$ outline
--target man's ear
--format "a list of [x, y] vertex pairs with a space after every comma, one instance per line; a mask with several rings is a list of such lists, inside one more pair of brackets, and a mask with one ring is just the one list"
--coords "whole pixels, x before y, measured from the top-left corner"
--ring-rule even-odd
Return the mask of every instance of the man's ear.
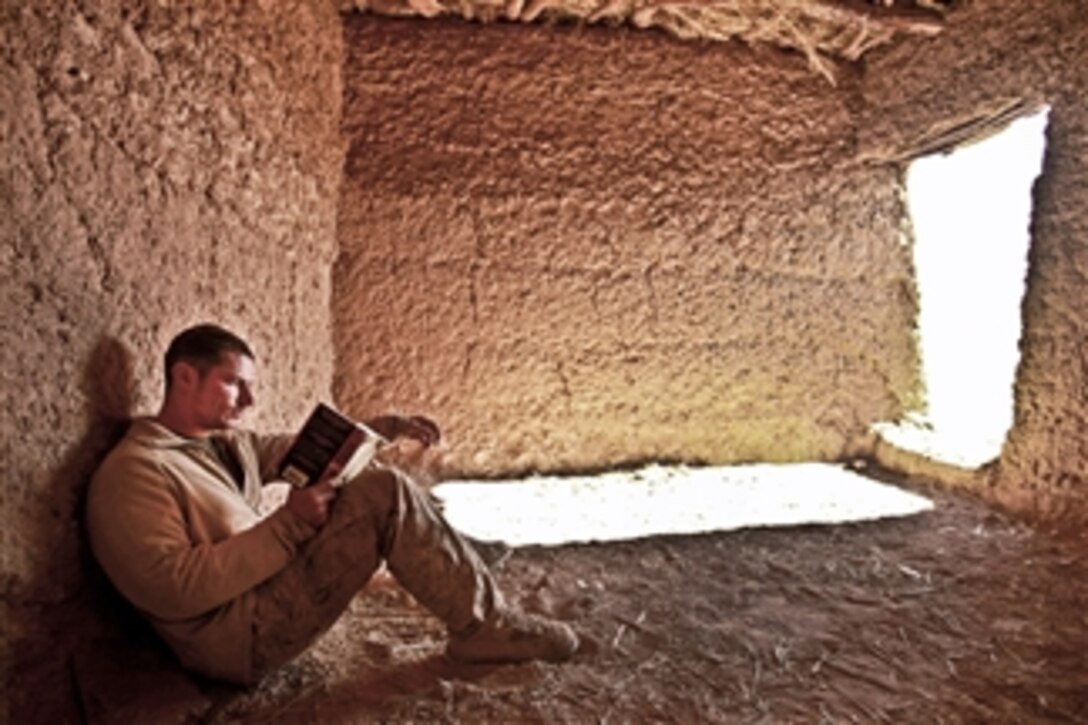
[[183, 389], [192, 389], [199, 380], [200, 376], [199, 371], [195, 366], [188, 362], [184, 361], [177, 361], [172, 368], [172, 376], [173, 386]]

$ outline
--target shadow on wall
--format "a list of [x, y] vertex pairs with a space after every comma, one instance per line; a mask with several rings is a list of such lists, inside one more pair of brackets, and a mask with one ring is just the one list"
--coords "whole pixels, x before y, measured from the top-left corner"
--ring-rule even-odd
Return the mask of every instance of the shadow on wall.
[[123, 437], [129, 425], [134, 405], [136, 383], [133, 368], [133, 354], [123, 343], [113, 337], [103, 337], [94, 347], [85, 367], [80, 387], [84, 400], [84, 430], [80, 438], [70, 449], [53, 478], [51, 499], [64, 511], [72, 512], [74, 519], [67, 535], [77, 540], [72, 548], [77, 554], [67, 564], [75, 568], [63, 581], [72, 591], [88, 583], [89, 575], [97, 572], [82, 525], [83, 506], [87, 488], [95, 470], [107, 454]]
[[[57, 526], [57, 511], [71, 515], [59, 517], [66, 528], [57, 551], [51, 552], [50, 565], [29, 583], [31, 592], [60, 592], [38, 611], [27, 613], [27, 618], [40, 621], [41, 630], [28, 632], [17, 645], [15, 671], [20, 673], [18, 684], [11, 688], [9, 706], [14, 722], [158, 722], [164, 701], [177, 716], [179, 702], [193, 702], [195, 687], [141, 617], [116, 593], [94, 561], [82, 522], [85, 493], [96, 468], [127, 431], [134, 408], [136, 388], [132, 352], [116, 338], [104, 337], [94, 346], [85, 366], [80, 386], [84, 401], [84, 430], [53, 474], [49, 489], [51, 506], [43, 506], [41, 526]], [[148, 693], [158, 693], [157, 704], [149, 707], [146, 702]]]

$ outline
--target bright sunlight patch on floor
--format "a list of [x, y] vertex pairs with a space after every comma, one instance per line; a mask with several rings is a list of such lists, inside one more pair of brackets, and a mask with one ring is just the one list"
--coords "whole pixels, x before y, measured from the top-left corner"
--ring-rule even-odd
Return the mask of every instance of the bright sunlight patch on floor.
[[898, 425], [887, 423], [876, 425], [877, 432], [890, 443], [954, 465], [975, 469], [998, 456], [1013, 421], [1013, 386], [1018, 363], [1022, 300], [1025, 288], [1032, 186], [1040, 171], [1045, 143], [1046, 110], [1016, 121], [999, 134], [948, 154], [929, 156], [911, 163], [907, 178], [908, 201], [914, 232], [914, 260], [919, 296], [919, 339], [926, 393], [926, 408]]
[[803, 464], [697, 468], [653, 466], [630, 472], [613, 472], [592, 476], [540, 476], [522, 480], [497, 482], [459, 481], [440, 484], [433, 491], [444, 502], [446, 516], [455, 527], [478, 540], [501, 540], [513, 546], [631, 539], [664, 534], [688, 534], [764, 526], [838, 523], [910, 515], [933, 508], [929, 499], [871, 480], [836, 465], [809, 463]]

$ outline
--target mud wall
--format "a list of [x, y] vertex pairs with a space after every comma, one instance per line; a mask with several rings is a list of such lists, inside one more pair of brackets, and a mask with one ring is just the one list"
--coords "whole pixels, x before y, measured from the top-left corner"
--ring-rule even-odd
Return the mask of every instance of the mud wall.
[[423, 411], [440, 418], [449, 434], [449, 469], [481, 475], [592, 468], [649, 460], [724, 461], [834, 459], [872, 422], [897, 416], [914, 395], [913, 301], [899, 168], [854, 165], [856, 80], [847, 70], [837, 90], [811, 71], [801, 57], [717, 44], [681, 44], [659, 34], [610, 29], [408, 22], [356, 16], [347, 22], [344, 125], [349, 141], [333, 304], [339, 360], [335, 388], [339, 402], [357, 416], [390, 408]]
[[947, 31], [932, 40], [910, 43], [869, 57], [865, 74], [859, 153], [874, 158], [893, 156], [1018, 100], [1051, 105], [1044, 170], [1034, 190], [1034, 212], [1021, 345], [1021, 361], [1015, 392], [1015, 423], [998, 464], [970, 483], [988, 497], [1021, 512], [1053, 519], [1088, 520], [1088, 362], [1083, 341], [1088, 337], [1088, 321], [1083, 313], [1088, 297], [1088, 105], [1088, 18], [1080, 1], [1045, 3], [975, 3], [952, 16]]
[[[0, 267], [3, 314], [0, 349], [3, 480], [0, 484], [0, 658], [5, 706], [65, 707], [70, 651], [45, 613], [79, 598], [85, 572], [77, 517], [81, 488], [119, 418], [156, 409], [162, 384], [161, 354], [171, 335], [190, 323], [216, 319], [248, 336], [263, 364], [259, 428], [296, 424], [314, 396], [329, 396], [332, 373], [329, 309], [330, 267], [335, 254], [335, 206], [343, 153], [338, 130], [341, 56], [339, 16], [326, 2], [30, 2], [4, 2], [0, 26], [0, 158]], [[20, 722], [71, 722], [66, 712], [23, 709]]]

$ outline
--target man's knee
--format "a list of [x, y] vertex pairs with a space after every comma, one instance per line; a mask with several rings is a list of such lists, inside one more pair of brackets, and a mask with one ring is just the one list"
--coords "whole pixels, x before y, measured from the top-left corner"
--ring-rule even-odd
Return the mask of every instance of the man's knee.
[[406, 498], [418, 496], [421, 490], [410, 478], [395, 469], [375, 468], [364, 471], [346, 483], [339, 489], [334, 507], [334, 517], [339, 510], [340, 515], [355, 518], [362, 516], [372, 516], [382, 520], [390, 515], [394, 515], [405, 506]]

